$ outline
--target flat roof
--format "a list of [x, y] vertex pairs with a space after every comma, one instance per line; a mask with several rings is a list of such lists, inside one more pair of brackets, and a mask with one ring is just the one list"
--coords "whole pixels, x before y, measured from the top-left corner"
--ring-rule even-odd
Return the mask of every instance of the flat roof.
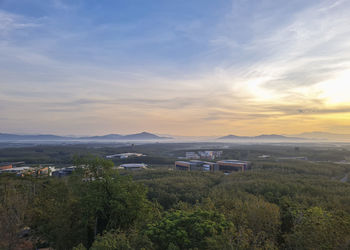
[[30, 170], [34, 168], [28, 167], [17, 167], [15, 168], [8, 169], [2, 170], [0, 170], [1, 171], [5, 171], [3, 172], [9, 171], [13, 172], [17, 171]]
[[5, 166], [12, 165], [12, 163], [8, 162], [2, 162], [1, 164], [0, 162], [0, 166]]
[[190, 164], [192, 162], [186, 161], [175, 161], [175, 163], [181, 163], [186, 164]]
[[247, 161], [233, 160], [220, 160], [222, 161], [218, 161], [218, 163], [239, 163], [244, 164], [249, 163]]
[[123, 164], [119, 166], [122, 167], [127, 167], [125, 168], [131, 167], [129, 168], [136, 167], [146, 167], [147, 165], [143, 163], [131, 163], [127, 164]]

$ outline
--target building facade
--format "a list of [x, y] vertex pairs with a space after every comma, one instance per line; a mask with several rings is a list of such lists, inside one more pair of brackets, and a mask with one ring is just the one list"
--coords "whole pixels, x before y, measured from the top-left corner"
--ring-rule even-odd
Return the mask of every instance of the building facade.
[[196, 160], [193, 160], [189, 161], [176, 161], [175, 164], [175, 169], [177, 170], [188, 171], [206, 171], [210, 172], [221, 171], [227, 173], [235, 172], [239, 171], [242, 172], [246, 171], [249, 167], [250, 163], [246, 161], [232, 160], [225, 160], [216, 162], [212, 162]]
[[233, 160], [223, 160], [217, 162], [219, 170], [225, 172], [229, 173], [230, 172], [235, 172], [240, 171], [238, 172], [243, 172], [247, 170], [249, 166], [249, 162], [245, 161]]
[[202, 161], [196, 160], [192, 160], [190, 161], [176, 161], [175, 164], [175, 168], [176, 170], [195, 171], [204, 171], [213, 172], [218, 170], [217, 164], [213, 162]]

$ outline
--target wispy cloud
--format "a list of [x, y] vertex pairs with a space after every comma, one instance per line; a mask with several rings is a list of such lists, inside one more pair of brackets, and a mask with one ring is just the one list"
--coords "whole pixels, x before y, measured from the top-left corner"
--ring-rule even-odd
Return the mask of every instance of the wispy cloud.
[[[296, 13], [285, 25], [260, 28], [264, 32], [242, 47], [257, 55], [251, 66], [244, 69], [244, 70], [252, 73], [248, 78], [264, 75], [267, 80], [261, 82], [259, 85], [264, 88], [285, 94], [287, 90], [292, 90], [301, 86], [305, 87], [314, 85], [326, 80], [332, 78], [338, 73], [349, 68], [350, 50], [350, 30], [348, 24], [349, 19], [348, 14], [350, 7], [348, 1], [322, 1], [321, 3]], [[260, 18], [254, 22], [260, 23]]]
[[39, 20], [18, 15], [7, 12], [0, 9], [0, 38], [2, 41], [2, 43], [10, 39], [14, 32], [22, 32], [26, 29], [28, 29], [38, 27], [41, 25], [39, 21]]

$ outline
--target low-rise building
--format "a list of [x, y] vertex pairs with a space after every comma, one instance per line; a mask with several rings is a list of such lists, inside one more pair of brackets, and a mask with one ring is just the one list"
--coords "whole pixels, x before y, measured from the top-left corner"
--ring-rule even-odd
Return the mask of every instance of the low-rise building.
[[67, 176], [72, 174], [75, 169], [75, 167], [73, 166], [70, 167], [62, 168], [58, 170], [52, 172], [52, 176], [57, 177], [62, 177]]
[[12, 173], [17, 175], [22, 176], [25, 174], [30, 174], [30, 172], [34, 169], [30, 167], [23, 165], [26, 163], [24, 162], [3, 162], [5, 163], [0, 163], [0, 173]]
[[188, 159], [200, 159], [200, 156], [195, 152], [186, 152], [185, 154], [185, 158]]
[[209, 162], [196, 160], [193, 160], [189, 161], [176, 161], [175, 164], [175, 168], [176, 170], [195, 171], [208, 171], [212, 172], [218, 170], [217, 165], [217, 164], [213, 162]]
[[0, 163], [0, 170], [5, 170], [13, 168], [12, 164], [7, 162], [3, 163]]
[[272, 158], [270, 157], [272, 156], [268, 155], [263, 154], [263, 155], [258, 156], [258, 158], [263, 159]]
[[186, 152], [185, 154], [185, 158], [188, 159], [209, 159], [213, 160], [222, 156], [223, 151], [199, 151], [197, 152]]
[[223, 152], [224, 151], [198, 151], [198, 156], [199, 154], [200, 158], [208, 159], [212, 159], [213, 160], [217, 158], [221, 157], [221, 156]]
[[129, 163], [127, 164], [123, 164], [118, 167], [118, 169], [131, 170], [140, 170], [147, 169], [147, 165], [143, 163]]
[[6, 162], [0, 163], [0, 170], [10, 169], [13, 168], [23, 167], [25, 164], [26, 163], [22, 161], [20, 162]]
[[37, 170], [37, 175], [41, 176], [46, 175], [48, 176], [49, 174], [49, 168], [48, 167], [44, 167]]
[[186, 161], [176, 161], [175, 164], [175, 169], [178, 170], [190, 171], [190, 169], [191, 163]]
[[21, 162], [11, 162], [11, 164], [14, 168], [21, 167], [25, 166], [25, 162], [23, 161], [19, 161]]
[[232, 172], [239, 171], [243, 172], [248, 169], [249, 165], [249, 162], [245, 161], [235, 160], [223, 160], [217, 162], [219, 170], [227, 173]]
[[189, 161], [176, 161], [175, 164], [175, 169], [177, 170], [190, 171], [206, 171], [210, 172], [221, 171], [228, 173], [236, 171], [242, 171], [242, 172], [248, 169], [249, 167], [249, 162], [245, 161], [233, 160], [225, 160], [216, 162], [212, 162], [196, 160], [193, 160]]
[[23, 174], [27, 173], [33, 169], [30, 167], [17, 167], [15, 168], [11, 168], [0, 170], [0, 173], [13, 173], [19, 175], [25, 175]]

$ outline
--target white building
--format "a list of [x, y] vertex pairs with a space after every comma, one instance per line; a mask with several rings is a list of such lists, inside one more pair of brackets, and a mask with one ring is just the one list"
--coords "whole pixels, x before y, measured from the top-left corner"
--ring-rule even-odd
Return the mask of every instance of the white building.
[[185, 158], [188, 159], [200, 159], [200, 157], [197, 153], [193, 152], [186, 152]]
[[118, 167], [118, 169], [131, 170], [138, 170], [147, 169], [147, 165], [143, 163], [130, 163], [128, 164], [123, 164]]
[[213, 160], [222, 156], [223, 151], [198, 151], [197, 153], [195, 152], [186, 152], [186, 159], [211, 159]]

